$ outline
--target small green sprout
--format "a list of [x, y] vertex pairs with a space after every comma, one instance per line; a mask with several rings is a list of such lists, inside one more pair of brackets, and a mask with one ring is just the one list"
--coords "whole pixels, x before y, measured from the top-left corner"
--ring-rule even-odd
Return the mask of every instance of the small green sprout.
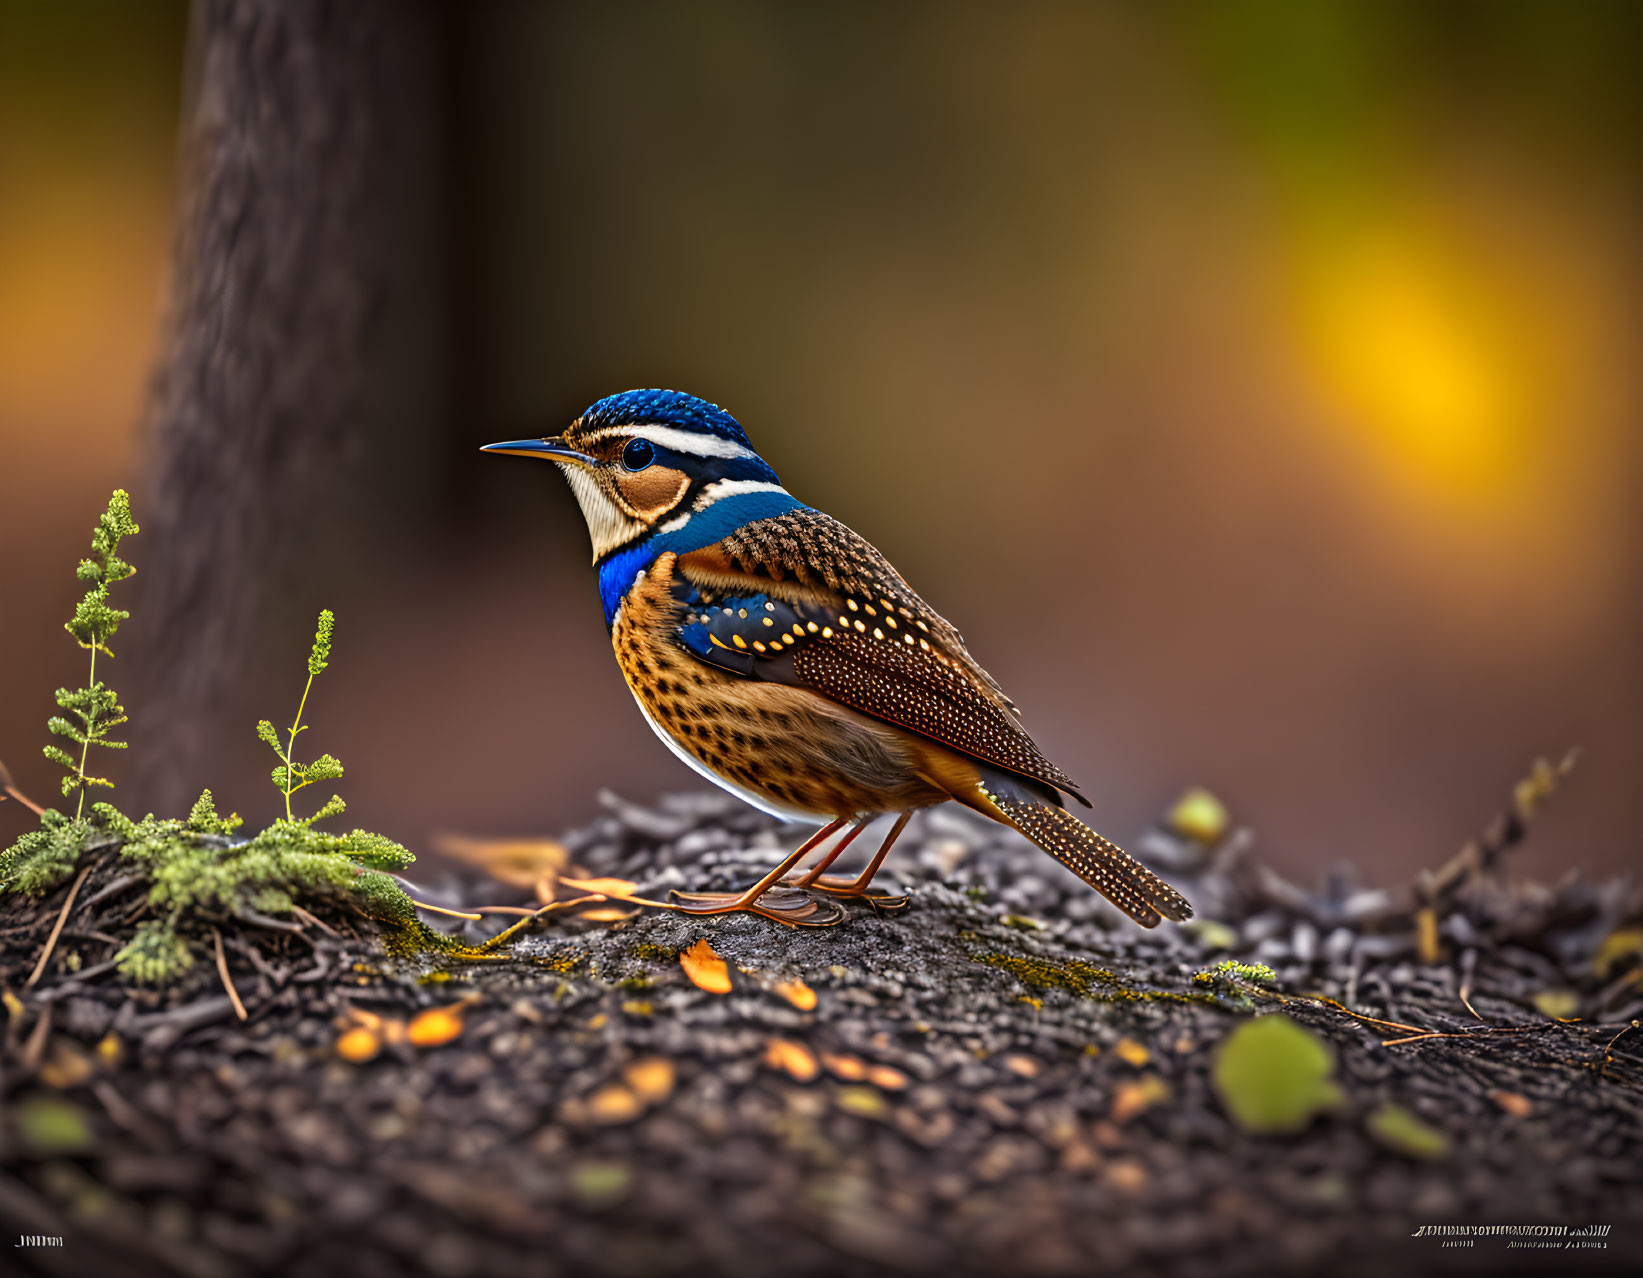
[[74, 820], [82, 818], [88, 786], [112, 787], [112, 781], [87, 773], [90, 746], [124, 750], [127, 743], [110, 739], [107, 733], [128, 720], [115, 692], [95, 677], [98, 653], [114, 657], [106, 642], [130, 614], [109, 603], [109, 587], [134, 575], [135, 568], [117, 555], [122, 538], [140, 531], [131, 514], [128, 493], [117, 488], [94, 530], [91, 545], [95, 558], [81, 559], [75, 575], [91, 586], [64, 627], [91, 656], [87, 686], [73, 691], [60, 687], [54, 696], [59, 707], [79, 721], [57, 714], [48, 721], [48, 730], [81, 745], [79, 760], [55, 744], [44, 747], [45, 758], [64, 767], [69, 773], [61, 782], [63, 797], [78, 793]]
[[[328, 608], [319, 613], [314, 641], [307, 664], [308, 679], [286, 743], [282, 744], [279, 733], [268, 719], [259, 721], [256, 728], [257, 736], [271, 747], [281, 762], [272, 772], [273, 783], [284, 795], [286, 822], [296, 822], [291, 805], [292, 795], [309, 784], [340, 778], [344, 772], [342, 764], [332, 755], [324, 754], [310, 764], [302, 765], [294, 761], [296, 737], [308, 727], [301, 722], [315, 677], [327, 668], [334, 629], [334, 615]], [[341, 798], [334, 795], [319, 810], [301, 822], [308, 826], [346, 811]]]

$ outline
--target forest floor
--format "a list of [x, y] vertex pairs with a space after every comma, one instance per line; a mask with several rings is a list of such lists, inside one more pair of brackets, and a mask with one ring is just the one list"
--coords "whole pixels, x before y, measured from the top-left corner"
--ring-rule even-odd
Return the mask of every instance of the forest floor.
[[[1136, 849], [1194, 900], [1199, 922], [1143, 933], [1007, 831], [943, 809], [916, 818], [887, 870], [911, 898], [896, 914], [853, 903], [843, 926], [798, 930], [756, 917], [691, 918], [650, 910], [619, 920], [544, 919], [499, 963], [394, 960], [359, 922], [333, 913], [293, 931], [234, 928], [222, 953], [245, 1019], [210, 964], [166, 994], [125, 987], [107, 964], [116, 924], [142, 903], [117, 888], [113, 852], [101, 853], [38, 981], [26, 985], [67, 891], [0, 907], [0, 979], [6, 995], [0, 1212], [12, 1234], [50, 1243], [7, 1250], [7, 1271], [52, 1274], [535, 1274], [1230, 1274], [1491, 1271], [1636, 1272], [1643, 1253], [1643, 1042], [1638, 889], [1571, 878], [1553, 888], [1507, 888], [1489, 866], [1518, 830], [1504, 830], [1460, 872], [1394, 892], [1357, 888], [1343, 871], [1305, 890], [1260, 867], [1240, 831], [1210, 846], [1158, 830]], [[695, 794], [643, 809], [606, 796], [606, 815], [560, 842], [570, 867], [637, 881], [651, 894], [749, 883], [792, 835], [726, 799]], [[1239, 1029], [1277, 1013], [1325, 1045], [1292, 1133], [1273, 1133], [1230, 1100], [1225, 1045]], [[497, 884], [453, 877], [434, 900], [502, 900]], [[1227, 957], [1269, 964], [1273, 980], [1210, 972]], [[724, 986], [685, 953], [703, 939], [725, 963]], [[1475, 1226], [1548, 1226], [1540, 1233], [1420, 1233]]]

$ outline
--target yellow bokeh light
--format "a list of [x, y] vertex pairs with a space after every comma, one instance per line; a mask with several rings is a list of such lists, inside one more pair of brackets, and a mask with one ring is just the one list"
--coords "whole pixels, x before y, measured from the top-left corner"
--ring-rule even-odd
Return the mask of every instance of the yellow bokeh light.
[[1480, 265], [1465, 261], [1455, 246], [1443, 252], [1411, 227], [1385, 226], [1313, 239], [1302, 255], [1297, 294], [1300, 342], [1310, 376], [1337, 419], [1360, 435], [1392, 475], [1435, 496], [1486, 503], [1504, 500], [1530, 463], [1526, 422], [1533, 421], [1545, 391], [1519, 315]]

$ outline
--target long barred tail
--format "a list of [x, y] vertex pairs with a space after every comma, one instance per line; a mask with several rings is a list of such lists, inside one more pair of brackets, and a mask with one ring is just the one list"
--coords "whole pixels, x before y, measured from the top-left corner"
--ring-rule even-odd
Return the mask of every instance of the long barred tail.
[[1062, 808], [1001, 795], [994, 790], [986, 795], [1014, 828], [1055, 857], [1143, 927], [1154, 928], [1163, 917], [1179, 923], [1193, 916], [1192, 906], [1176, 891], [1122, 849], [1093, 830]]

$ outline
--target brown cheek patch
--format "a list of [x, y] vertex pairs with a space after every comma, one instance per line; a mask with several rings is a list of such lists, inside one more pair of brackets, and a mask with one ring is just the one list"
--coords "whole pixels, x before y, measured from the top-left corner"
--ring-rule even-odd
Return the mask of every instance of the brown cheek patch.
[[647, 521], [653, 521], [673, 508], [688, 489], [690, 478], [679, 470], [654, 464], [641, 472], [617, 474], [616, 482], [623, 498], [638, 517]]

